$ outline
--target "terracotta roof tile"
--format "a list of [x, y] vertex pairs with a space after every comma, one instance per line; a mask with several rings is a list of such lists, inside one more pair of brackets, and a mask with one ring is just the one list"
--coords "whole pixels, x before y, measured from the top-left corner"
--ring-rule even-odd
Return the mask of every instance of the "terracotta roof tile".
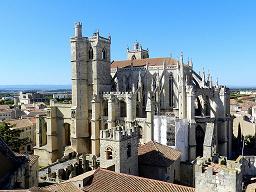
[[38, 160], [39, 156], [35, 155], [28, 155], [15, 152], [13, 153], [18, 157], [27, 157], [25, 158], [29, 160], [29, 164], [30, 166], [35, 164]]
[[148, 65], [147, 64], [150, 66], [154, 66], [163, 65], [164, 61], [166, 66], [171, 65], [177, 65], [177, 60], [170, 58], [148, 58], [144, 59], [140, 59], [130, 60], [116, 61], [112, 62], [111, 67], [112, 68], [122, 68], [133, 65], [135, 67]]
[[13, 126], [12, 128], [16, 129], [20, 129], [33, 126], [33, 123], [28, 119], [19, 119], [15, 120], [10, 120], [6, 122]]
[[35, 155], [29, 155], [29, 164], [32, 165], [34, 165], [37, 161], [38, 163], [38, 160], [39, 156]]
[[63, 182], [63, 183], [68, 182], [72, 182], [81, 181], [93, 175], [95, 171], [96, 170], [90, 170], [92, 171], [88, 171], [75, 177], [68, 179], [70, 180], [64, 181]]
[[98, 168], [94, 174], [93, 180], [91, 185], [84, 188], [84, 191], [89, 192], [101, 192], [105, 191], [112, 192], [167, 192], [195, 192], [194, 188], [178, 185], [161, 181], [150, 179], [120, 173]]
[[138, 147], [139, 163], [144, 164], [159, 166], [168, 166], [175, 161], [180, 158], [181, 154], [181, 152], [177, 150], [162, 144], [152, 141]]
[[82, 192], [82, 190], [81, 190], [77, 187], [71, 182], [66, 182], [68, 183], [62, 183], [50, 185], [45, 187], [41, 187], [40, 190], [42, 190], [54, 192]]
[[5, 110], [10, 109], [9, 105], [0, 105], [0, 110]]

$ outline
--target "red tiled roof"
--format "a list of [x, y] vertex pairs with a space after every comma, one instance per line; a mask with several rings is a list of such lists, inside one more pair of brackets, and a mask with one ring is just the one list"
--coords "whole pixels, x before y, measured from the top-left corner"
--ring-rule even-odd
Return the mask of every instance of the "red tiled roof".
[[10, 109], [9, 105], [0, 105], [0, 110], [5, 110]]
[[152, 141], [149, 142], [143, 145], [139, 146], [138, 151], [139, 159], [139, 163], [144, 164], [158, 166], [170, 166], [170, 164], [180, 158], [181, 154], [181, 152], [165, 145]]
[[99, 168], [94, 174], [93, 180], [91, 185], [84, 188], [83, 190], [87, 192], [101, 192], [105, 191], [110, 192], [195, 192], [194, 188], [178, 185], [161, 181], [150, 179], [135, 176], [126, 174], [118, 173], [111, 171]]
[[45, 187], [41, 187], [40, 190], [50, 191], [53, 192], [84, 192], [77, 187], [71, 182], [66, 182], [68, 183], [62, 183], [50, 185]]
[[14, 120], [9, 120], [5, 122], [9, 123], [12, 127], [14, 129], [20, 129], [29, 127], [33, 126], [33, 123], [28, 119], [16, 119]]
[[35, 155], [28, 155], [15, 152], [13, 153], [18, 157], [26, 157], [27, 160], [28, 158], [29, 164], [30, 166], [34, 165], [37, 161], [38, 163], [38, 160], [39, 156]]
[[111, 67], [112, 68], [122, 68], [133, 65], [135, 67], [144, 66], [148, 64], [150, 66], [156, 66], [163, 65], [164, 61], [166, 66], [171, 65], [175, 65], [177, 64], [177, 60], [170, 58], [148, 58], [144, 59], [138, 59], [130, 60], [116, 61], [112, 62]]
[[32, 165], [33, 165], [38, 162], [39, 156], [35, 155], [29, 155], [29, 164]]

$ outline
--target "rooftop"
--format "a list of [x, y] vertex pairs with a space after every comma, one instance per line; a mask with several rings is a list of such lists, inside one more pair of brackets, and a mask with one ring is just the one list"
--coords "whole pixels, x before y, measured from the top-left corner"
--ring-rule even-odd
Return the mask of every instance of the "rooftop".
[[6, 122], [9, 123], [12, 127], [12, 128], [16, 129], [20, 129], [29, 127], [33, 126], [33, 123], [28, 119], [19, 119], [15, 120], [10, 120]]
[[93, 179], [91, 185], [84, 188], [83, 190], [87, 192], [100, 192], [104, 191], [113, 192], [119, 191], [117, 192], [194, 192], [195, 190], [194, 188], [178, 185], [161, 181], [150, 179], [140, 177], [121, 173], [118, 173], [100, 168], [95, 171]]
[[180, 158], [181, 154], [181, 152], [177, 150], [172, 148], [165, 145], [163, 145], [154, 141], [151, 141], [143, 145], [139, 146], [138, 151], [139, 159], [139, 163], [144, 164], [152, 165], [157, 166], [168, 166]]
[[145, 59], [139, 59], [129, 60], [117, 61], [113, 61], [111, 65], [111, 68], [123, 68], [129, 66], [140, 67], [148, 65], [149, 66], [159, 66], [163, 65], [164, 61], [166, 66], [171, 65], [177, 65], [177, 60], [176, 60], [172, 58], [147, 58]]
[[81, 190], [77, 187], [71, 182], [65, 182], [67, 183], [62, 183], [51, 185], [44, 187], [40, 188], [40, 190], [45, 191], [43, 190], [47, 191], [58, 192], [56, 191], [61, 192], [82, 192], [82, 190]]
[[0, 105], [0, 110], [5, 110], [10, 109], [9, 105]]

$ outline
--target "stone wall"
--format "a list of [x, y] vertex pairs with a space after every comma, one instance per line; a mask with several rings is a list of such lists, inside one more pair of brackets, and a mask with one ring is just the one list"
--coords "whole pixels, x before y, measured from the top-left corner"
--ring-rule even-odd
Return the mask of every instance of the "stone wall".
[[240, 162], [236, 161], [231, 161], [223, 159], [216, 159], [216, 157], [213, 158], [209, 160], [205, 158], [197, 158], [197, 161], [195, 165], [195, 186], [196, 192], [203, 192], [201, 191], [208, 192], [238, 192], [242, 191], [242, 175], [241, 166]]
[[[101, 130], [100, 141], [100, 165], [102, 168], [106, 168], [110, 167], [114, 165], [115, 167], [115, 172], [130, 174], [134, 175], [138, 175], [138, 135], [137, 130], [118, 130], [115, 129], [111, 130]], [[130, 145], [131, 151], [130, 157], [127, 156], [128, 145]], [[108, 157], [108, 155], [107, 151], [111, 151], [111, 158]]]

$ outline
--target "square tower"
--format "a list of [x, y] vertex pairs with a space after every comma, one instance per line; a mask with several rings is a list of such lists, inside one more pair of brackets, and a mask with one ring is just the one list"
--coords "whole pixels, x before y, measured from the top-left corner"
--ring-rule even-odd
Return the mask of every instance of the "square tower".
[[133, 127], [128, 129], [124, 129], [126, 128], [119, 126], [112, 129], [101, 130], [100, 135], [100, 166], [103, 168], [107, 168], [119, 173], [124, 173], [134, 175], [138, 175], [138, 131], [137, 127]]
[[137, 41], [134, 45], [133, 50], [129, 50], [129, 47], [127, 50], [127, 54], [128, 60], [140, 59], [144, 59], [149, 58], [149, 52], [147, 48], [146, 50], [142, 48], [141, 43], [140, 45]]

